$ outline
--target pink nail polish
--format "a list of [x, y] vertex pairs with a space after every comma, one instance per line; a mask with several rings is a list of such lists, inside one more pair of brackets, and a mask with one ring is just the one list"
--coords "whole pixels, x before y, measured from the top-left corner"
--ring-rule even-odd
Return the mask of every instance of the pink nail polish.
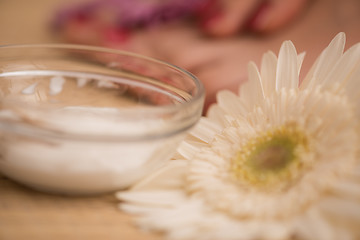
[[92, 18], [87, 14], [83, 13], [79, 12], [80, 13], [76, 13], [73, 17], [73, 19], [79, 23], [83, 23], [87, 22]]
[[200, 7], [196, 13], [196, 16], [198, 20], [199, 26], [202, 29], [206, 31], [206, 30], [211, 29], [214, 24], [220, 19], [223, 17], [223, 12], [220, 3], [216, 0], [208, 0]]
[[248, 20], [245, 26], [246, 29], [252, 31], [260, 31], [264, 29], [266, 27], [268, 19], [268, 14], [271, 2], [267, 0], [265, 0], [260, 3], [258, 8], [257, 8]]
[[201, 21], [199, 25], [201, 29], [207, 31], [205, 30], [210, 30], [214, 28], [214, 27], [219, 21], [223, 16], [223, 14], [222, 13], [219, 13], [209, 16]]
[[127, 41], [128, 41], [131, 36], [131, 32], [129, 30], [122, 28], [107, 28], [106, 30], [105, 28], [103, 32], [104, 36], [104, 41], [107, 43], [124, 43]]

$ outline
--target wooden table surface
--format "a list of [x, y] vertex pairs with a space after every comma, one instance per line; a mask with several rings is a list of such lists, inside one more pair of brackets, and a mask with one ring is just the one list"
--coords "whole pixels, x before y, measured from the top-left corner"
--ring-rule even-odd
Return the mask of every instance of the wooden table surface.
[[112, 194], [90, 197], [72, 197], [48, 194], [33, 190], [16, 183], [3, 176], [0, 176], [0, 240], [18, 240], [22, 239], [31, 240], [79, 240], [83, 239], [92, 240], [145, 240], [157, 240], [161, 239], [160, 237], [139, 231], [134, 225], [131, 217], [123, 213], [117, 209], [118, 201]]
[[[112, 194], [94, 197], [70, 197], [41, 193], [18, 184], [0, 175], [0, 240], [17, 240], [21, 239], [32, 240], [79, 240], [83, 239], [92, 240], [158, 240], [162, 238], [153, 234], [142, 233], [134, 226], [131, 217], [117, 209], [118, 202]], [[61, 5], [74, 4], [74, 2], [84, 0], [0, 0], [0, 45], [7, 44], [32, 43], [44, 43], [59, 42], [49, 31], [49, 22], [55, 10]]]

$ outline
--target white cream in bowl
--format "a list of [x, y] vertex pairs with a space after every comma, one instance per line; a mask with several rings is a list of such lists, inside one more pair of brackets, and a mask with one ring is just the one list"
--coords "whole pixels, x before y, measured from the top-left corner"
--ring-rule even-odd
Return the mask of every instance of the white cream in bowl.
[[[198, 82], [185, 84], [186, 88], [182, 90], [180, 82], [193, 77], [187, 73], [166, 64], [166, 80], [157, 82], [157, 74], [163, 74], [161, 63], [155, 62], [151, 64], [160, 64], [160, 68], [144, 68], [144, 64], [150, 59], [141, 59], [140, 63], [129, 61], [130, 70], [118, 69], [119, 64], [109, 64], [116, 67], [111, 69], [107, 63], [105, 70], [91, 61], [89, 71], [79, 68], [81, 62], [67, 66], [70, 70], [63, 69], [68, 57], [60, 59], [61, 64], [49, 62], [61, 69], [47, 70], [47, 62], [41, 58], [37, 59], [41, 64], [32, 59], [28, 63], [19, 65], [10, 57], [10, 63], [3, 64], [0, 56], [0, 173], [20, 183], [49, 192], [67, 194], [94, 194], [108, 192], [128, 187], [169, 160], [188, 130], [197, 122], [201, 115], [203, 99], [203, 90]], [[174, 85], [168, 82], [172, 78], [177, 78]], [[127, 58], [138, 58], [130, 54]], [[192, 103], [192, 95], [197, 95]], [[105, 61], [102, 54], [101, 63]], [[141, 70], [139, 74], [136, 73], [137, 69]], [[19, 53], [19, 59], [24, 57]], [[112, 53], [105, 58], [108, 59]]]

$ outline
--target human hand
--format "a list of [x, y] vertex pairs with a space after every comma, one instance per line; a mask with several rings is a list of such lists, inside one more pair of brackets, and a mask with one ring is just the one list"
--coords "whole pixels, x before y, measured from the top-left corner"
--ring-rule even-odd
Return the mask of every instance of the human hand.
[[[247, 38], [237, 39], [215, 39], [203, 35], [222, 37], [232, 35], [245, 31], [251, 31], [259, 33], [267, 33], [277, 30], [299, 14], [304, 7], [307, 0], [244, 0], [240, 1], [232, 0], [200, 0], [192, 1], [192, 6], [185, 7], [181, 5], [182, 11], [179, 16], [185, 12], [193, 14], [194, 19], [190, 22], [182, 21], [174, 23], [166, 22], [155, 27], [149, 27], [133, 29], [127, 27], [118, 22], [119, 18], [119, 13], [115, 6], [124, 7], [125, 1], [121, 0], [113, 1], [95, 2], [69, 15], [60, 30], [60, 34], [67, 42], [85, 44], [98, 45], [135, 52], [164, 60], [180, 66], [192, 72], [203, 81], [207, 90], [207, 97], [206, 106], [215, 101], [216, 92], [220, 89], [237, 89], [238, 85], [246, 78], [246, 67], [250, 54], [255, 61], [267, 49], [268, 45], [257, 44]], [[134, 21], [143, 21], [141, 15], [139, 19]], [[136, 9], [136, 0], [132, 6]], [[172, 2], [179, 4], [176, 0]], [[152, 12], [147, 9], [147, 13]], [[151, 21], [146, 23], [150, 25]]]
[[[252, 60], [258, 64], [262, 54], [268, 50], [277, 50], [285, 39], [291, 39], [298, 48], [298, 52], [307, 50], [306, 58], [302, 66], [305, 71], [312, 63], [326, 42], [340, 31], [346, 32], [350, 44], [358, 41], [359, 37], [358, 26], [359, 15], [357, 11], [358, 0], [334, 1], [330, 5], [328, 0], [318, 0], [313, 2], [308, 10], [303, 12], [303, 16], [294, 21], [291, 27], [284, 28], [276, 33], [258, 36], [257, 34], [236, 34], [232, 36], [219, 38], [209, 37], [204, 34], [208, 29], [201, 31], [195, 27], [193, 22], [182, 21], [161, 24], [154, 27], [133, 30], [129, 32], [116, 28], [113, 23], [101, 18], [89, 19], [81, 19], [77, 21], [69, 21], [60, 34], [72, 43], [91, 44], [98, 45], [135, 52], [166, 61], [186, 69], [194, 74], [204, 83], [206, 90], [206, 103], [205, 108], [215, 101], [217, 91], [223, 89], [237, 91], [241, 83], [247, 79], [247, 63]], [[274, 16], [273, 20], [269, 17], [267, 26], [259, 29], [258, 33], [269, 33], [270, 29], [274, 30], [281, 26], [279, 18], [283, 20], [288, 18], [284, 15], [278, 13], [282, 7], [273, 5], [274, 10], [268, 10], [269, 16]], [[281, 0], [276, 0], [277, 4], [284, 2], [283, 8], [289, 2], [302, 1], [306, 0], [295, 0], [291, 1]], [[206, 17], [199, 14], [199, 28]], [[224, 2], [229, 2], [232, 0], [220, 0]], [[234, 0], [232, 4], [239, 2]], [[288, 10], [287, 15], [292, 11]], [[252, 32], [256, 32], [254, 27]]]
[[210, 36], [224, 37], [237, 34], [241, 32], [247, 31], [259, 33], [269, 33], [277, 30], [283, 27], [297, 17], [303, 10], [309, 0], [243, 0], [239, 1], [235, 0], [192, 0], [142, 1], [138, 0], [134, 1], [128, 0], [96, 0], [83, 5], [77, 6], [58, 12], [55, 18], [55, 22], [56, 30], [68, 41], [75, 43], [84, 43], [98, 45], [105, 45], [109, 42], [113, 41], [122, 42], [126, 41], [130, 34], [140, 29], [144, 29], [180, 20], [191, 19], [192, 25], [198, 28], [203, 32]]
[[213, 0], [208, 2], [199, 15], [200, 28], [209, 35], [221, 37], [234, 35], [240, 32], [247, 31], [259, 33], [270, 33], [282, 28], [297, 17], [304, 9], [307, 5], [308, 0], [243, 0], [239, 1], [235, 0], [221, 0], [219, 1]]

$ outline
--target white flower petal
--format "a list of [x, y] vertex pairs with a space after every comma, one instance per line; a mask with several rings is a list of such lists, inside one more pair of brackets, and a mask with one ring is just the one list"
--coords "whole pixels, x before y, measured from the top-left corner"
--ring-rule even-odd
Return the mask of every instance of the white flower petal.
[[344, 50], [345, 42], [345, 38], [346, 38], [344, 33], [339, 33], [330, 43], [327, 48], [323, 50], [323, 51], [317, 59], [304, 79], [303, 83], [301, 85], [302, 89], [306, 88], [310, 88], [314, 87], [314, 84], [322, 84], [323, 81], [325, 81], [328, 74], [332, 70], [334, 66], [342, 55]]
[[[190, 236], [199, 235], [199, 227], [201, 230], [201, 223], [204, 218], [203, 203], [193, 199], [189, 199], [188, 201], [179, 204], [175, 207], [169, 208], [165, 208], [156, 212], [150, 215], [146, 215], [143, 217], [139, 218], [137, 222], [145, 229], [149, 227], [153, 229], [166, 232], [169, 238], [174, 239], [194, 239]], [[189, 232], [185, 229], [192, 230]], [[169, 229], [173, 231], [165, 231]]]
[[262, 100], [264, 95], [263, 92], [261, 84], [261, 79], [260, 74], [256, 66], [253, 62], [250, 62], [248, 66], [248, 72], [249, 78], [240, 88], [240, 98], [246, 106], [250, 109], [257, 104], [261, 100]]
[[182, 142], [181, 142], [177, 150], [177, 151], [183, 158], [187, 159], [191, 159], [202, 147], [207, 146], [206, 143], [192, 140], [187, 140]]
[[332, 215], [340, 220], [349, 222], [348, 225], [351, 221], [354, 224], [359, 224], [360, 220], [360, 213], [359, 202], [355, 200], [355, 201], [345, 198], [339, 198], [329, 197], [322, 199], [321, 203], [318, 207], [328, 214], [332, 214]]
[[319, 211], [315, 210], [316, 209], [311, 209], [306, 213], [307, 219], [307, 221], [309, 221], [311, 227], [312, 237], [313, 239], [322, 240], [337, 240], [334, 235], [332, 227], [328, 222], [325, 217], [320, 214]]
[[156, 189], [174, 189], [179, 188], [183, 186], [183, 180], [186, 170], [187, 172], [187, 167], [188, 163], [184, 160], [171, 160], [167, 164], [139, 182], [131, 188], [132, 191], [136, 191]]
[[220, 126], [224, 127], [226, 123], [226, 118], [225, 120], [223, 116], [226, 116], [226, 112], [217, 104], [214, 104], [210, 106], [207, 112], [207, 117], [213, 122], [219, 124], [219, 126]]
[[264, 94], [266, 97], [270, 97], [273, 92], [275, 92], [276, 88], [276, 77], [277, 59], [276, 55], [273, 52], [269, 51], [263, 55], [261, 66], [261, 78]]
[[297, 59], [298, 65], [298, 75], [300, 75], [300, 73], [302, 65], [303, 62], [306, 54], [307, 53], [303, 52], [299, 54], [298, 55]]
[[[348, 80], [348, 82], [346, 86], [346, 93], [350, 100], [354, 103], [359, 103], [360, 101], [360, 67], [357, 67], [352, 73]], [[358, 118], [359, 120], [360, 118], [360, 104], [354, 104], [355, 112]]]
[[218, 92], [217, 96], [217, 100], [218, 106], [220, 106], [227, 114], [238, 115], [236, 114], [242, 115], [246, 115], [247, 111], [248, 111], [241, 101], [240, 100], [238, 96], [228, 90], [223, 90]]
[[211, 141], [212, 138], [213, 140], [214, 135], [221, 131], [222, 129], [222, 127], [206, 118], [201, 118], [194, 128], [192, 130], [191, 128], [190, 134], [196, 137], [202, 141], [207, 143]]
[[158, 207], [151, 205], [150, 206], [148, 205], [135, 204], [131, 203], [131, 204], [122, 203], [118, 205], [119, 209], [123, 211], [131, 214], [142, 215], [150, 215], [162, 210], [163, 210], [164, 206], [158, 206]]
[[116, 193], [116, 197], [120, 200], [122, 201], [131, 202], [136, 204], [156, 206], [173, 207], [177, 206], [180, 202], [183, 202], [186, 198], [185, 193], [180, 190], [159, 190], [153, 191], [149, 190], [151, 191], [134, 191], [120, 192]]
[[[360, 121], [355, 115], [356, 110], [360, 114], [360, 79], [359, 46], [354, 46], [343, 55], [344, 35], [340, 33], [323, 52], [308, 75], [306, 81], [299, 87], [299, 73], [304, 57], [304, 53], [297, 55], [295, 47], [288, 41], [281, 46], [278, 59], [272, 52], [265, 53], [262, 60], [261, 75], [253, 63], [249, 63], [249, 80], [240, 88], [239, 97], [228, 91], [220, 92], [217, 97], [218, 103], [211, 106], [207, 118], [203, 118], [180, 146], [176, 156], [184, 160], [174, 160], [128, 191], [117, 195], [124, 202], [120, 205], [123, 210], [139, 215], [137, 222], [145, 229], [162, 231], [169, 239], [184, 240], [265, 240], [294, 239], [309, 240], [351, 240], [360, 239], [360, 143]], [[275, 170], [270, 166], [273, 161], [283, 161], [284, 165]], [[284, 157], [278, 150], [279, 147], [291, 155]]]
[[356, 70], [356, 67], [359, 68], [360, 62], [360, 43], [358, 43], [346, 51], [326, 77], [324, 83], [325, 86], [330, 86], [330, 87], [336, 83], [340, 84], [338, 85], [343, 85], [347, 83], [353, 71]]
[[343, 180], [343, 181], [336, 182], [333, 186], [335, 191], [337, 191], [334, 193], [338, 195], [338, 197], [349, 197], [351, 198], [360, 200], [360, 184], [353, 181], [347, 181]]
[[297, 55], [295, 47], [291, 41], [285, 41], [282, 45], [279, 52], [278, 62], [277, 66], [276, 75], [276, 90], [278, 91], [283, 88], [290, 89], [294, 88], [298, 88], [299, 82], [298, 70]]

